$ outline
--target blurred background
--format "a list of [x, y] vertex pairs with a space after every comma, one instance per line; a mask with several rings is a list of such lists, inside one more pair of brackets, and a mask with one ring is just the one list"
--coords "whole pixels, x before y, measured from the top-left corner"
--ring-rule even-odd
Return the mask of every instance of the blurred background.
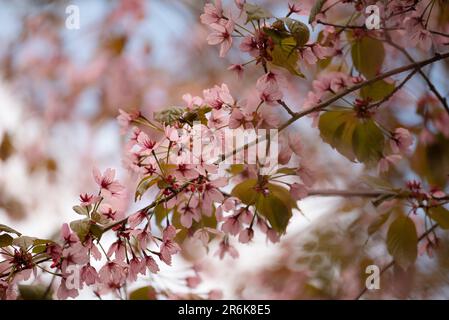
[[[122, 153], [126, 137], [121, 135], [116, 119], [119, 108], [128, 111], [139, 109], [150, 118], [154, 111], [182, 104], [182, 94], [201, 95], [203, 89], [227, 82], [234, 97], [243, 97], [252, 90], [255, 80], [262, 74], [260, 68], [249, 68], [242, 81], [226, 70], [231, 64], [249, 60], [237, 50], [231, 51], [227, 58], [220, 60], [216, 47], [208, 46], [206, 40], [208, 30], [198, 22], [206, 1], [184, 0], [99, 0], [59, 1], [41, 0], [15, 1], [1, 0], [0, 58], [0, 223], [12, 226], [25, 234], [45, 238], [54, 237], [62, 223], [77, 219], [71, 207], [77, 203], [79, 193], [93, 191], [92, 166], [116, 168], [120, 178], [132, 191], [137, 182], [122, 166]], [[350, 299], [356, 297], [364, 284], [366, 265], [374, 263], [381, 267], [390, 261], [383, 244], [384, 231], [369, 238], [366, 228], [377, 212], [368, 199], [349, 199], [310, 197], [300, 203], [302, 214], [297, 213], [280, 243], [273, 245], [257, 234], [252, 245], [237, 245], [241, 258], [219, 260], [215, 255], [216, 243], [208, 251], [190, 240], [182, 257], [153, 280], [160, 285], [186, 292], [184, 278], [193, 274], [192, 267], [201, 271], [202, 284], [192, 292], [205, 292], [211, 289], [220, 289], [225, 298], [295, 299], [318, 298]], [[424, 255], [416, 266], [408, 271], [390, 270], [381, 278], [381, 290], [367, 293], [365, 297], [404, 298], [443, 298], [449, 296], [449, 288], [447, 239], [441, 233], [441, 247], [432, 259]], [[305, 119], [290, 129], [301, 135], [322, 188], [350, 189], [359, 186], [358, 175], [366, 171], [363, 166], [351, 163], [321, 143], [317, 130], [311, 127], [311, 119]], [[298, 111], [316, 73], [312, 70], [304, 70], [310, 79], [292, 81], [287, 100]], [[402, 92], [401, 99], [415, 103], [426, 89], [419, 81], [411, 81]], [[80, 12], [80, 30], [70, 30], [65, 27], [66, 7], [71, 4], [78, 5]], [[286, 1], [256, 1], [284, 16], [288, 9]], [[408, 166], [404, 165], [389, 177], [399, 182], [414, 176]], [[304, 14], [298, 18], [307, 22], [308, 9], [314, 1], [299, 1]], [[413, 116], [401, 117], [401, 110], [391, 123], [417, 121]], [[444, 84], [444, 73], [438, 72], [435, 76], [439, 84]], [[80, 298], [90, 298], [91, 294], [86, 292]], [[130, 196], [129, 209], [134, 207]]]

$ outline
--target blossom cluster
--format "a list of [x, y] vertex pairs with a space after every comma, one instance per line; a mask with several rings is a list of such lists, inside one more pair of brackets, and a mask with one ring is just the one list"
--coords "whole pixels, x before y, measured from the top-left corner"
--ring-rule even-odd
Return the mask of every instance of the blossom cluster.
[[[159, 273], [160, 263], [171, 265], [173, 256], [181, 252], [182, 242], [187, 236], [196, 239], [208, 248], [213, 239], [218, 243], [217, 256], [237, 258], [239, 254], [233, 242], [251, 243], [259, 231], [269, 242], [276, 243], [286, 231], [293, 213], [299, 210], [297, 202], [308, 195], [319, 179], [305, 149], [305, 139], [294, 130], [283, 130], [305, 114], [311, 117], [323, 140], [351, 161], [377, 165], [379, 173], [387, 173], [390, 167], [412, 151], [415, 144], [413, 136], [408, 129], [393, 123], [390, 130], [376, 114], [380, 107], [393, 98], [401, 86], [388, 76], [380, 79], [384, 58], [364, 64], [358, 52], [375, 50], [382, 58], [386, 52], [379, 36], [383, 31], [370, 33], [355, 26], [348, 32], [342, 27], [325, 24], [326, 11], [319, 7], [309, 13], [311, 26], [325, 25], [317, 39], [311, 40], [309, 26], [290, 16], [304, 12], [300, 6], [291, 4], [285, 18], [277, 18], [264, 8], [241, 1], [235, 1], [236, 13], [224, 9], [220, 0], [214, 3], [206, 4], [200, 19], [211, 31], [207, 38], [209, 45], [220, 45], [219, 56], [225, 57], [239, 38], [239, 52], [250, 56], [250, 61], [228, 67], [242, 77], [250, 62], [261, 67], [261, 72], [254, 84], [253, 92], [239, 100], [225, 83], [206, 89], [199, 95], [185, 94], [182, 98], [185, 105], [166, 109], [147, 118], [141, 111], [128, 112], [121, 110], [118, 117], [121, 133], [127, 137], [123, 163], [136, 180], [134, 199], [142, 208], [127, 216], [118, 209], [117, 202], [124, 201], [128, 191], [116, 178], [115, 170], [108, 168], [103, 173], [94, 168], [93, 175], [99, 192], [81, 194], [79, 204], [72, 209], [83, 218], [61, 226], [60, 241], [27, 237], [6, 226], [0, 225], [1, 234], [0, 297], [11, 299], [17, 297], [17, 285], [36, 274], [41, 263], [48, 262], [50, 270], [43, 270], [58, 277], [57, 298], [77, 297], [84, 286], [90, 287], [98, 297], [111, 293], [122, 299], [124, 287], [142, 276]], [[266, 157], [271, 148], [276, 148], [276, 164], [262, 173], [263, 161], [249, 163], [249, 149], [211, 157], [212, 152], [226, 142], [225, 135], [228, 129], [250, 129], [256, 132], [274, 128], [278, 133], [277, 145], [264, 144]], [[410, 42], [427, 49], [440, 43], [435, 41], [424, 20], [409, 8], [420, 9], [420, 5], [402, 1], [391, 1], [383, 9], [392, 24], [403, 18]], [[418, 112], [424, 117], [425, 127], [419, 136], [419, 142], [432, 143], [437, 135], [449, 136], [448, 128], [449, 116], [440, 109], [434, 96], [426, 95], [418, 103]], [[406, 198], [414, 214], [422, 208], [428, 217], [432, 208], [441, 207], [448, 196], [437, 187], [428, 192], [418, 182], [410, 182], [404, 194], [392, 188], [386, 196]], [[287, 103], [292, 76], [302, 78], [312, 69], [317, 72], [299, 110], [292, 110]], [[344, 67], [344, 47], [351, 44], [352, 68]], [[185, 279], [188, 287], [195, 288], [202, 279], [196, 269], [195, 275]], [[325, 72], [316, 71], [332, 64], [333, 58], [342, 64]], [[105, 237], [113, 237], [107, 247], [103, 247]], [[78, 270], [80, 276], [73, 278], [73, 270]], [[222, 171], [221, 162], [227, 163], [226, 170]], [[436, 222], [441, 217], [430, 216]], [[330, 105], [333, 101], [343, 105]], [[290, 118], [282, 123], [287, 114]]]

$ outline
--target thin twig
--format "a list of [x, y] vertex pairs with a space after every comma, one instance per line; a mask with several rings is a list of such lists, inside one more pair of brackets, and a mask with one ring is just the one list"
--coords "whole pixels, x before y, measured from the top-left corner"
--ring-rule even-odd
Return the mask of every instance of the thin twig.
[[[418, 71], [420, 75], [425, 81], [428, 84], [429, 88], [435, 95], [442, 104], [447, 113], [449, 114], [449, 107], [446, 98], [443, 97], [436, 88], [432, 82], [424, 72], [419, 67], [419, 71]], [[409, 61], [413, 63], [415, 61], [409, 53], [403, 48], [396, 44], [392, 41], [388, 40], [385, 42], [395, 48], [406, 56]]]
[[[421, 235], [418, 239], [418, 243], [425, 238], [431, 233], [439, 226], [438, 224], [434, 224], [432, 227], [422, 234]], [[390, 262], [382, 268], [379, 274], [379, 276], [380, 276], [395, 264], [395, 260], [393, 260]], [[368, 290], [369, 289], [365, 286], [357, 296], [355, 299], [355, 300], [359, 300]]]

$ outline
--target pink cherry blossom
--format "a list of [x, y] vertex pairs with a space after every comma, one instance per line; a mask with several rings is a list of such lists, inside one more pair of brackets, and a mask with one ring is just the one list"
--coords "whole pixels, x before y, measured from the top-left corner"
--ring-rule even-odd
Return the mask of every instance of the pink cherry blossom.
[[141, 155], [150, 155], [155, 148], [156, 146], [156, 141], [152, 140], [144, 131], [138, 133], [137, 139], [137, 143], [140, 148], [139, 153]]
[[171, 224], [164, 229], [163, 236], [163, 242], [160, 247], [160, 253], [159, 258], [163, 261], [168, 265], [172, 264], [171, 263], [171, 256], [177, 253], [181, 250], [178, 244], [174, 241], [174, 237], [176, 236], [176, 230]]
[[73, 288], [72, 289], [68, 289], [66, 281], [65, 277], [64, 279], [63, 277], [57, 291], [57, 295], [58, 299], [64, 300], [70, 297], [71, 298], [76, 298], [79, 294], [78, 290]]
[[128, 217], [128, 221], [130, 228], [134, 229], [137, 226], [147, 217], [147, 215], [146, 211], [142, 210], [139, 210], [139, 211], [132, 215]]
[[196, 239], [200, 240], [204, 246], [207, 246], [209, 242], [210, 238], [210, 234], [214, 235], [218, 235], [221, 233], [217, 230], [212, 228], [206, 227], [202, 228], [201, 228], [196, 231], [195, 232], [193, 236]]
[[89, 250], [91, 256], [97, 261], [101, 259], [102, 255], [97, 247], [93, 242], [93, 240], [91, 236], [87, 237], [83, 245], [84, 245], [85, 248]]
[[223, 231], [232, 235], [237, 235], [240, 231], [242, 227], [240, 222], [238, 218], [238, 216], [232, 216], [227, 218], [222, 226], [222, 229]]
[[148, 269], [149, 271], [153, 273], [157, 273], [159, 270], [159, 268], [156, 262], [153, 257], [147, 255], [146, 254], [144, 258], [145, 260], [145, 265]]
[[330, 52], [329, 51], [326, 47], [324, 47], [317, 43], [316, 43], [312, 45], [312, 51], [313, 53], [317, 58], [319, 60], [323, 59], [329, 56]]
[[297, 183], [293, 183], [290, 187], [290, 193], [293, 199], [298, 200], [300, 200], [308, 196], [308, 190], [306, 186], [302, 184]]
[[176, 179], [181, 181], [185, 180], [189, 180], [197, 178], [199, 175], [198, 171], [196, 171], [194, 166], [193, 165], [185, 164], [178, 164], [173, 174]]
[[110, 168], [106, 169], [103, 175], [99, 171], [96, 167], [93, 170], [93, 175], [96, 182], [101, 188], [101, 194], [106, 197], [119, 197], [123, 196], [123, 192], [126, 188], [120, 184], [117, 180], [114, 180], [115, 176], [115, 170]]
[[187, 228], [189, 228], [192, 226], [193, 220], [199, 222], [201, 218], [201, 214], [197, 208], [198, 202], [195, 197], [189, 202], [185, 202], [180, 206], [179, 211], [181, 215], [180, 221], [183, 226]]
[[81, 265], [86, 264], [89, 260], [89, 256], [88, 249], [83, 246], [79, 243], [76, 244], [69, 248], [63, 249], [62, 254], [63, 259], [61, 263], [61, 267], [60, 268], [63, 274], [65, 274], [68, 266], [71, 265]]
[[267, 235], [267, 239], [271, 241], [272, 243], [276, 243], [280, 241], [280, 237], [278, 233], [273, 229], [269, 228], [266, 233]]
[[164, 132], [167, 139], [172, 142], [177, 142], [179, 139], [178, 130], [175, 128], [170, 126], [166, 126], [164, 129]]
[[115, 221], [117, 216], [117, 211], [112, 208], [112, 206], [106, 203], [102, 203], [100, 206], [99, 211], [102, 215], [103, 217], [112, 221]]
[[234, 246], [230, 245], [228, 241], [226, 241], [224, 240], [220, 242], [219, 248], [216, 252], [215, 254], [216, 256], [218, 255], [220, 259], [223, 259], [227, 253], [228, 254], [234, 259], [238, 257], [239, 255], [238, 251], [236, 250]]
[[318, 60], [312, 50], [311, 47], [307, 46], [309, 47], [300, 48], [298, 52], [299, 52], [299, 57], [300, 55], [302, 61], [309, 65], [313, 65], [317, 63]]
[[219, 290], [213, 289], [215, 290], [211, 290], [208, 294], [208, 299], [213, 300], [219, 300], [223, 299], [223, 292], [220, 290]]
[[190, 94], [184, 94], [182, 97], [183, 101], [185, 101], [187, 105], [185, 106], [189, 109], [193, 109], [196, 106], [202, 106], [203, 104], [203, 100], [201, 97], [197, 96], [193, 96]]
[[121, 109], [118, 110], [120, 114], [117, 118], [120, 128], [120, 130], [121, 134], [125, 134], [127, 132], [132, 121], [136, 120], [140, 116], [140, 112], [136, 111], [131, 113], [126, 112]]
[[90, 195], [86, 193], [82, 194], [80, 194], [80, 205], [86, 207], [91, 205], [99, 201], [100, 199], [100, 197], [92, 195]]
[[248, 209], [244, 207], [243, 207], [239, 209], [236, 214], [238, 215], [238, 219], [241, 223], [246, 224], [250, 224], [252, 221], [254, 217], [254, 214]]
[[246, 228], [242, 230], [239, 235], [239, 242], [243, 243], [247, 243], [251, 241], [253, 239], [254, 235], [254, 230], [251, 228]]
[[242, 79], [243, 77], [244, 70], [244, 66], [241, 64], [234, 64], [229, 67], [228, 66], [228, 70], [233, 72], [237, 75], [238, 79]]
[[145, 259], [138, 259], [140, 258], [134, 256], [130, 261], [129, 264], [129, 270], [128, 277], [130, 281], [136, 281], [137, 279], [138, 274], [146, 275], [146, 263]]
[[234, 104], [234, 100], [230, 93], [230, 92], [227, 85], [225, 84], [220, 85], [222, 86], [215, 86], [211, 89], [207, 89], [203, 91], [204, 101], [213, 108], [217, 109], [221, 109], [224, 105], [232, 106]]
[[141, 246], [139, 247], [143, 249], [147, 247], [150, 242], [155, 242], [155, 240], [149, 230], [150, 223], [145, 228], [141, 229], [136, 229], [132, 230], [130, 234], [136, 237], [137, 243]]
[[274, 86], [278, 86], [280, 88], [285, 88], [287, 85], [287, 80], [284, 75], [280, 71], [276, 70], [272, 70], [270, 71], [259, 78], [256, 83], [256, 88], [260, 91], [261, 91], [268, 85]]
[[238, 108], [233, 108], [230, 119], [229, 120], [229, 127], [230, 129], [234, 129], [238, 128], [243, 125], [246, 128], [245, 124], [250, 122], [252, 120], [252, 116], [244, 113]]
[[211, 45], [216, 45], [221, 44], [219, 56], [224, 57], [232, 46], [233, 39], [232, 38], [232, 33], [234, 29], [234, 24], [233, 20], [229, 19], [224, 26], [218, 23], [214, 23], [209, 26], [214, 30], [207, 38], [208, 44]]
[[303, 147], [301, 141], [300, 135], [292, 132], [288, 134], [288, 144], [291, 149], [297, 156], [301, 156], [303, 152]]
[[121, 284], [126, 280], [127, 273], [124, 267], [116, 262], [110, 261], [109, 261], [102, 267], [98, 273], [99, 275], [100, 281], [105, 284], [112, 283], [120, 285]]
[[109, 258], [113, 256], [114, 255], [115, 256], [115, 260], [113, 261], [122, 262], [125, 260], [126, 253], [125, 255], [126, 249], [125, 243], [121, 240], [120, 239], [116, 241], [110, 246], [110, 247], [107, 253], [107, 255]]
[[393, 155], [389, 155], [385, 156], [379, 160], [378, 166], [378, 170], [380, 174], [381, 173], [388, 171], [390, 166], [395, 164], [400, 161], [402, 157], [400, 155], [396, 154], [391, 154]]
[[308, 165], [303, 164], [296, 170], [297, 174], [301, 179], [303, 183], [306, 187], [312, 187], [316, 181], [314, 172], [308, 167]]
[[259, 53], [259, 51], [257, 41], [253, 36], [246, 36], [242, 41], [239, 48], [243, 52], [247, 52], [253, 57], [257, 57]]
[[191, 276], [186, 278], [186, 283], [189, 288], [193, 289], [197, 287], [198, 287], [202, 280], [201, 278], [197, 273], [195, 276]]
[[409, 131], [407, 129], [401, 128], [397, 128], [394, 132], [392, 137], [390, 141], [390, 145], [394, 153], [405, 152], [407, 152], [413, 143], [413, 138]]
[[227, 184], [226, 178], [218, 178], [218, 179], [207, 182], [204, 185], [204, 190], [202, 194], [202, 207], [206, 215], [210, 216], [212, 212], [212, 206], [214, 202], [221, 202], [225, 199], [219, 188]]
[[206, 3], [204, 7], [204, 12], [205, 13], [201, 14], [200, 19], [203, 24], [212, 25], [212, 24], [217, 23], [223, 18], [223, 11], [222, 7], [221, 0], [216, 0], [214, 5], [210, 3]]
[[259, 88], [258, 87], [259, 93], [259, 97], [261, 101], [263, 101], [269, 105], [273, 105], [277, 103], [278, 100], [282, 99], [283, 95], [278, 86], [276, 85], [272, 85], [268, 83], [265, 84], [265, 85]]
[[77, 235], [71, 231], [67, 223], [64, 223], [61, 228], [61, 237], [64, 241], [64, 243], [70, 247], [79, 242], [79, 239]]
[[98, 282], [99, 281], [99, 277], [97, 272], [95, 268], [88, 263], [88, 264], [82, 267], [81, 270], [80, 276], [82, 281], [86, 284], [88, 285], [92, 285]]
[[287, 138], [283, 135], [281, 135], [278, 141], [279, 142], [279, 146], [278, 163], [282, 165], [283, 165], [287, 164], [290, 160], [293, 153], [292, 148], [291, 150], [290, 144]]

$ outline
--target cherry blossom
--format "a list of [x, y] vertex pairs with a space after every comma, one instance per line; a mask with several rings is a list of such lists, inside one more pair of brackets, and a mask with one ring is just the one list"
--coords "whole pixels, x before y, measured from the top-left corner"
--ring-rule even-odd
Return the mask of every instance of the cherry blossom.
[[115, 176], [115, 170], [110, 168], [106, 169], [103, 175], [99, 172], [98, 168], [94, 168], [93, 173], [94, 178], [97, 184], [100, 186], [102, 195], [106, 197], [122, 197], [125, 187], [120, 184], [117, 180], [114, 180]]
[[224, 57], [232, 46], [232, 33], [234, 29], [234, 22], [229, 19], [224, 26], [218, 23], [214, 23], [209, 26], [214, 30], [207, 38], [208, 44], [212, 45], [216, 45], [221, 44], [219, 56]]

